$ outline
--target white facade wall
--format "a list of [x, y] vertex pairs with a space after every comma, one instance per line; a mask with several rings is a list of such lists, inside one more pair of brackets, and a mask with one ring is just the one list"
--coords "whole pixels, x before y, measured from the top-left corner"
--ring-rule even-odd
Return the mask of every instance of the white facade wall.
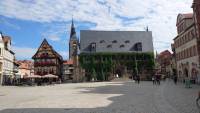
[[9, 75], [12, 76], [13, 75], [14, 63], [14, 56], [10, 51], [3, 49], [3, 70], [5, 75]]
[[11, 51], [10, 48], [11, 50], [11, 46], [10, 44], [12, 43], [7, 43], [8, 45], [7, 44], [8, 49], [5, 49], [4, 44], [1, 33], [0, 36], [0, 66], [2, 66], [0, 69], [0, 84], [2, 84], [4, 82], [5, 78], [10, 78], [11, 76], [11, 79], [14, 75], [14, 55]]

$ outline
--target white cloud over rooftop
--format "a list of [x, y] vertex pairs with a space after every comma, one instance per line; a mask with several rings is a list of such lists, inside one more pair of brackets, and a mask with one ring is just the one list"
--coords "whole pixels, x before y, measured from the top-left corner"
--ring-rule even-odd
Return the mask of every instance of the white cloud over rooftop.
[[[29, 0], [4, 0], [0, 2], [0, 15], [11, 18], [14, 18], [22, 20], [26, 20], [35, 21], [43, 23], [60, 22], [67, 22], [71, 20], [72, 14], [77, 22], [90, 22], [96, 24], [90, 29], [113, 30], [144, 30], [145, 26], [149, 26], [149, 29], [153, 32], [154, 44], [155, 49], [159, 51], [166, 49], [170, 49], [171, 44], [172, 40], [176, 35], [176, 18], [179, 13], [188, 13], [192, 12], [191, 6], [192, 4], [192, 0], [39, 0], [35, 1]], [[49, 39], [59, 41], [59, 32], [55, 32], [48, 35]], [[65, 27], [62, 28], [58, 30], [64, 31]]]

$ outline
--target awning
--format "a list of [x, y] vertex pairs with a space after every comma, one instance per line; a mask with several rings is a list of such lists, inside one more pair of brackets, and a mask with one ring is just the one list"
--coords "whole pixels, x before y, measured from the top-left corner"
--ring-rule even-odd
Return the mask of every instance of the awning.
[[52, 74], [48, 74], [44, 76], [41, 77], [46, 78], [58, 78], [58, 76]]

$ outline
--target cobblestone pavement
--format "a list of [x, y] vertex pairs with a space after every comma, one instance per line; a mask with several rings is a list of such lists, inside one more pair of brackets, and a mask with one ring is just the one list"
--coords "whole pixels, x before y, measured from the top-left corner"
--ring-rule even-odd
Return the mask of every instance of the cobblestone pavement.
[[160, 86], [151, 84], [153, 82], [141, 82], [139, 85], [131, 81], [123, 82], [106, 82], [88, 83], [66, 84], [54, 85], [50, 86], [28, 87], [4, 87], [0, 86], [0, 113], [199, 113], [195, 103], [195, 99], [197, 95], [198, 90], [200, 90], [200, 86], [194, 85], [190, 89], [186, 89], [182, 83], [177, 84], [179, 85], [174, 85], [173, 82], [168, 80], [169, 81], [161, 82]]

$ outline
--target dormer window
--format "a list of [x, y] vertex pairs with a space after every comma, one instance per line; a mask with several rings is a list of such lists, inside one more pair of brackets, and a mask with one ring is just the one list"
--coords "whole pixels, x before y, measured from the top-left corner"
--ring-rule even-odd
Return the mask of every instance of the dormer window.
[[101, 40], [100, 43], [105, 43], [105, 40]]
[[130, 41], [128, 40], [126, 40], [125, 43], [130, 43]]
[[126, 47], [123, 45], [124, 44], [120, 45], [120, 48]]
[[112, 47], [111, 43], [110, 45], [107, 45], [107, 48], [112, 48]]
[[117, 40], [113, 40], [112, 43], [117, 43]]
[[90, 48], [91, 52], [95, 52], [96, 50], [96, 43], [92, 42], [94, 43], [91, 43], [90, 47], [91, 46]]
[[134, 50], [137, 51], [142, 51], [142, 43], [140, 42], [136, 43], [134, 46]]

